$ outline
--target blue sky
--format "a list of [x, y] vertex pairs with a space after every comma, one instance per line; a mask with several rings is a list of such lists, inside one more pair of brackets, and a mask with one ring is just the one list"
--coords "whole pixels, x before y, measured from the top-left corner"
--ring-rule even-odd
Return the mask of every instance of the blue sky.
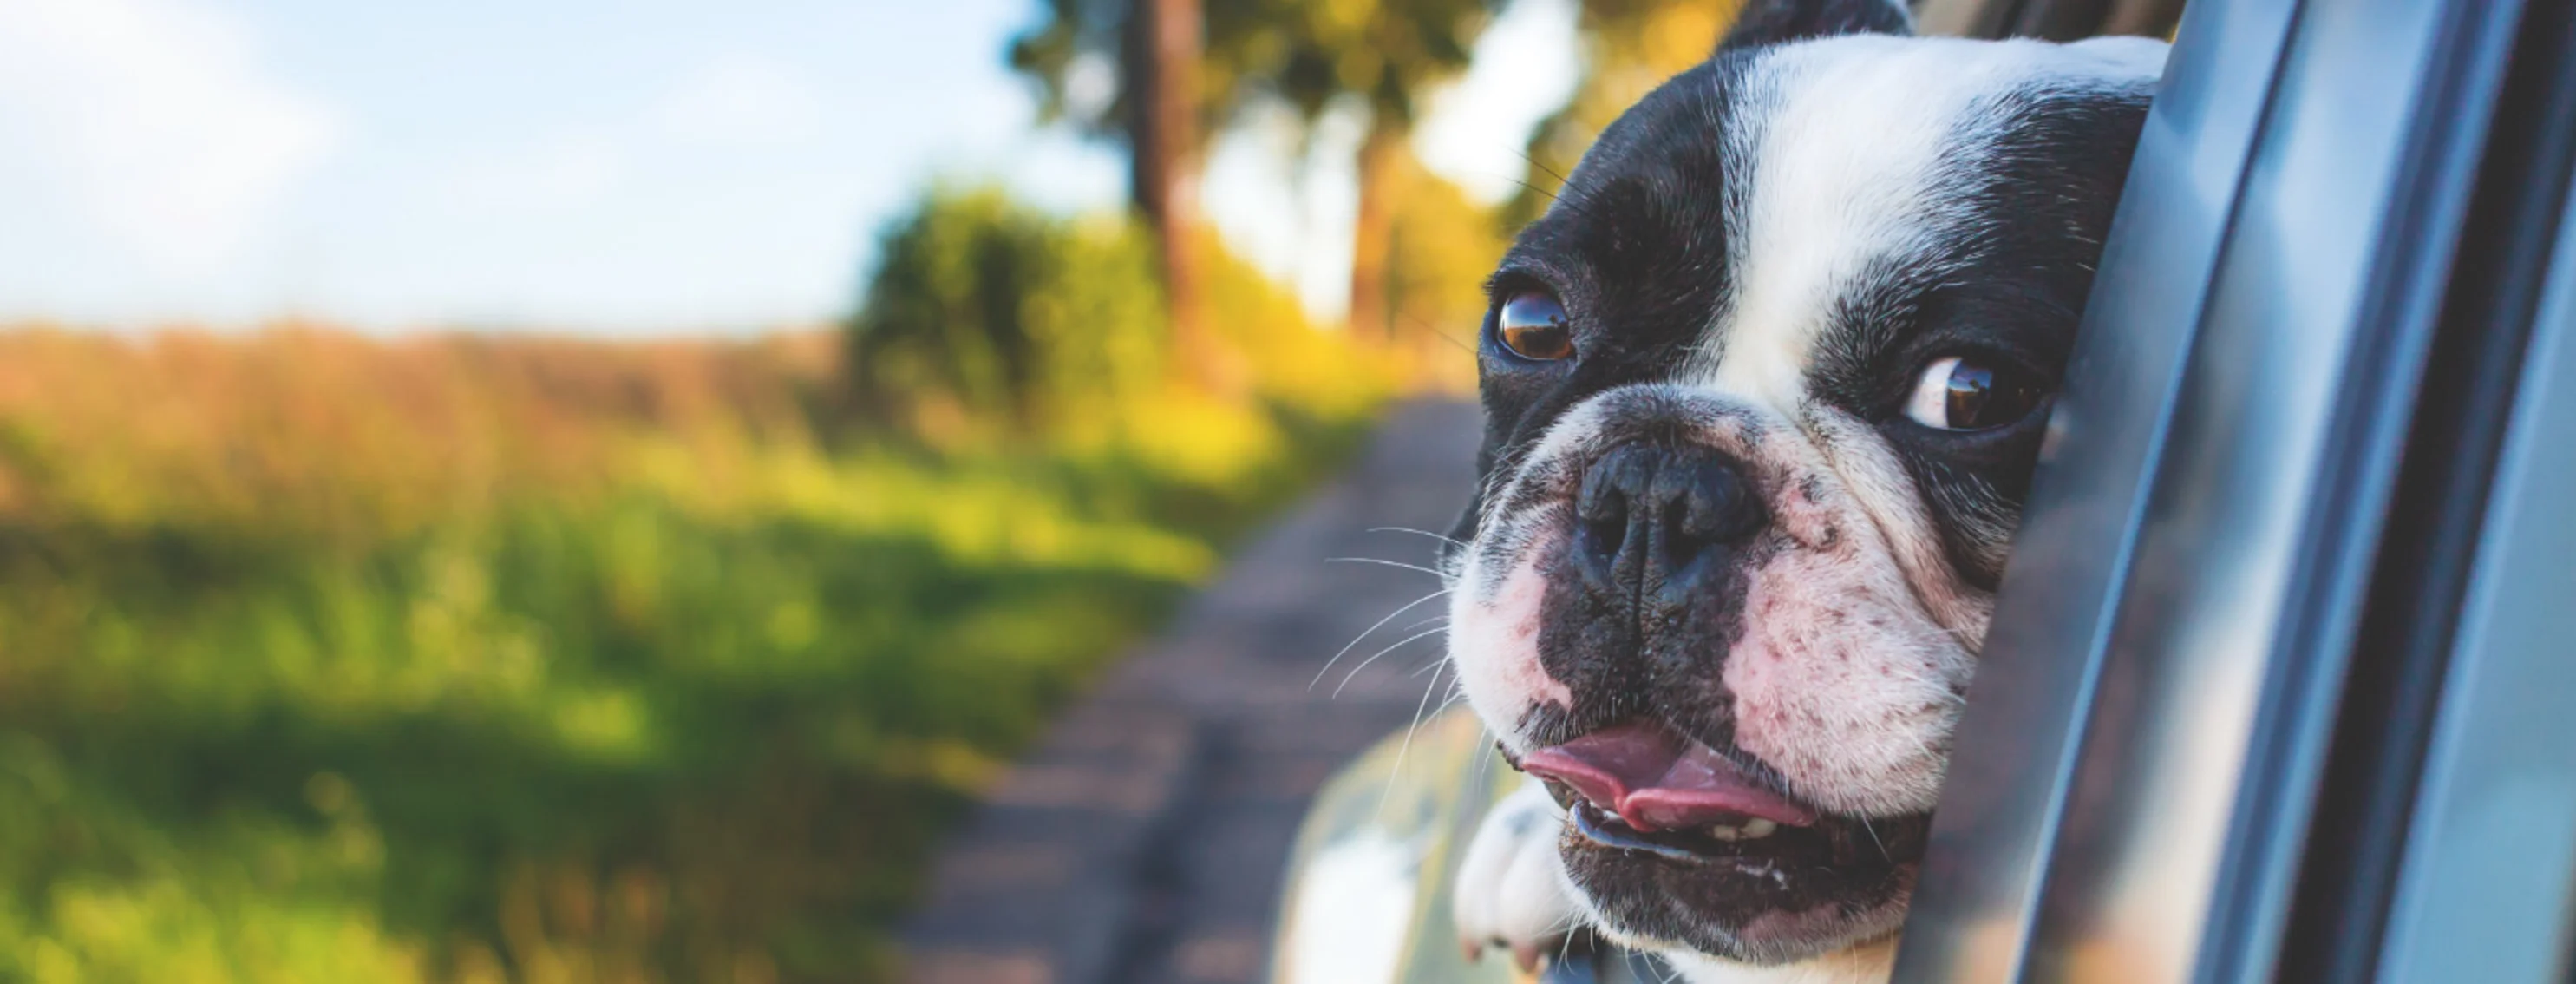
[[[115, 328], [183, 321], [231, 326], [296, 314], [386, 331], [445, 326], [607, 333], [750, 331], [833, 318], [852, 304], [875, 230], [935, 174], [998, 177], [1052, 208], [1115, 207], [1124, 166], [1115, 150], [1032, 125], [1032, 99], [1000, 61], [1005, 40], [1037, 16], [1035, 0], [844, 1], [462, 0], [431, 4], [353, 3], [346, 0], [0, 0], [0, 321], [43, 318]], [[1519, 0], [1488, 35], [1476, 69], [1439, 102], [1417, 145], [1431, 165], [1491, 197], [1507, 192], [1529, 124], [1562, 101], [1574, 71], [1567, 0]], [[1283, 122], [1257, 120], [1219, 141], [1207, 177], [1208, 209], [1231, 240], [1330, 314], [1347, 261], [1348, 173], [1331, 165], [1295, 182]], [[1353, 126], [1327, 128], [1321, 160], [1346, 147]]]

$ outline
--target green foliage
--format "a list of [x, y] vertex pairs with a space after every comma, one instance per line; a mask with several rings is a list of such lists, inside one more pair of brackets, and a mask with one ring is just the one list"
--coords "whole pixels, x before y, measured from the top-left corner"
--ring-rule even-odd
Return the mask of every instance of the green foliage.
[[[1205, 133], [1213, 133], [1262, 101], [1278, 101], [1310, 121], [1342, 96], [1355, 96], [1390, 127], [1410, 127], [1421, 94], [1466, 67], [1475, 39], [1499, 3], [1494, 0], [1200, 0], [1204, 37], [1199, 75]], [[1125, 45], [1131, 40], [1128, 0], [1046, 0], [1046, 19], [1012, 42], [1007, 61], [1037, 88], [1045, 120], [1066, 120], [1091, 133], [1124, 141], [1133, 86]], [[1084, 99], [1081, 89], [1096, 82], [1109, 82], [1106, 98]]]
[[1247, 67], [1244, 77], [1265, 92], [1288, 103], [1308, 122], [1347, 96], [1369, 111], [1373, 126], [1397, 133], [1410, 132], [1429, 90], [1467, 68], [1474, 42], [1497, 4], [1489, 0], [1331, 0], [1325, 3], [1290, 0], [1218, 0], [1216, 7], [1243, 7], [1222, 18], [1212, 9], [1211, 24], [1240, 22], [1276, 38], [1267, 43], [1245, 46], [1263, 59]]
[[933, 190], [916, 210], [892, 223], [883, 237], [880, 261], [850, 335], [853, 378], [863, 400], [880, 411], [912, 409], [929, 400], [947, 417], [1007, 421], [1026, 433], [1049, 423], [1096, 417], [1160, 384], [1163, 374], [1161, 302], [1149, 243], [1125, 222], [1064, 220], [1024, 206], [989, 188]]
[[1225, 539], [1329, 461], [1368, 409], [1367, 400], [1294, 402], [1280, 386], [1264, 406], [1215, 408], [1140, 441], [1021, 441], [1002, 451], [832, 439], [812, 395], [836, 389], [791, 347], [460, 340], [388, 343], [308, 330], [234, 340], [0, 335], [0, 982], [869, 981], [888, 975], [886, 929], [910, 900], [938, 837], [978, 788], [1098, 666], [1212, 567]]
[[[1475, 41], [1501, 0], [1182, 0], [1197, 9], [1201, 26], [1196, 65], [1190, 65], [1200, 118], [1192, 132], [1201, 143], [1253, 107], [1284, 108], [1309, 137], [1326, 113], [1338, 108], [1365, 113], [1367, 131], [1356, 153], [1360, 199], [1353, 234], [1350, 325], [1374, 341], [1423, 340], [1401, 328], [1387, 284], [1393, 276], [1390, 219], [1410, 157], [1405, 145], [1430, 92], [1468, 67]], [[1009, 63], [1036, 84], [1045, 120], [1069, 120], [1084, 131], [1123, 142], [1136, 152], [1170, 153], [1167, 142], [1151, 139], [1135, 107], [1156, 102], [1148, 88], [1172, 72], [1152, 69], [1157, 53], [1139, 43], [1151, 32], [1141, 4], [1118, 0], [1048, 0], [1048, 19], [1012, 43]], [[1139, 157], [1133, 181], [1168, 180], [1199, 148], [1189, 147], [1177, 162]], [[1162, 195], [1139, 184], [1130, 196], [1150, 213], [1162, 216]]]
[[1541, 120], [1528, 141], [1524, 190], [1499, 212], [1507, 228], [1516, 228], [1542, 214], [1562, 180], [1607, 125], [1656, 86], [1707, 59], [1741, 7], [1743, 0], [1579, 0], [1578, 28], [1583, 49], [1583, 73], [1568, 104]]
[[[1124, 139], [1131, 95], [1117, 66], [1124, 54], [1129, 4], [1087, 0], [1044, 0], [1047, 16], [1037, 27], [1013, 39], [1006, 53], [1007, 64], [1035, 84], [1041, 123], [1070, 123], [1090, 135]], [[1076, 75], [1093, 66], [1111, 72], [1112, 90], [1078, 95]]]
[[[1474, 345], [1488, 304], [1482, 284], [1499, 263], [1509, 242], [1488, 208], [1474, 201], [1455, 184], [1413, 165], [1392, 212], [1386, 283], [1389, 315], [1400, 336], [1420, 343], [1424, 354], [1472, 374]], [[1462, 381], [1472, 386], [1472, 375]]]
[[1149, 242], [1141, 226], [1113, 217], [1061, 217], [1013, 201], [1000, 189], [941, 187], [926, 191], [916, 208], [888, 226], [865, 299], [847, 334], [851, 383], [868, 412], [904, 433], [951, 446], [1033, 438], [1161, 455], [1176, 470], [1208, 475], [1230, 467], [1232, 454], [1264, 446], [1276, 436], [1262, 415], [1355, 415], [1388, 389], [1387, 368], [1342, 337], [1308, 322], [1295, 298], [1209, 238], [1200, 247], [1209, 264], [1203, 289], [1211, 339], [1247, 366], [1250, 403], [1222, 401], [1174, 385], [1167, 365], [1172, 355]]

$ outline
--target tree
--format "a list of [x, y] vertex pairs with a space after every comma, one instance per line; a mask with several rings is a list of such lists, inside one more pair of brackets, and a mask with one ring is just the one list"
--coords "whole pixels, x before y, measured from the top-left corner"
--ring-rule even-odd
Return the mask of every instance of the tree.
[[[1128, 144], [1136, 159], [1131, 193], [1141, 213], [1156, 219], [1168, 252], [1185, 239], [1163, 226], [1174, 216], [1187, 217], [1205, 137], [1264, 100], [1287, 105], [1308, 128], [1337, 106], [1355, 103], [1369, 119], [1358, 157], [1360, 198], [1350, 301], [1354, 328], [1377, 338], [1388, 334], [1387, 268], [1396, 201], [1410, 169], [1406, 145], [1428, 89], [1463, 69], [1496, 0], [1206, 0], [1203, 9], [1184, 0], [1049, 0], [1049, 20], [1013, 44], [1012, 65], [1039, 83], [1044, 114]], [[1197, 57], [1186, 69], [1173, 66], [1184, 43], [1166, 38], [1188, 16], [1200, 21]], [[1189, 269], [1166, 260], [1166, 280], [1182, 285]], [[1093, 81], [1114, 64], [1114, 80], [1104, 98]]]
[[[1196, 192], [1205, 132], [1200, 83], [1203, 30], [1199, 0], [1048, 0], [1049, 20], [1013, 41], [1007, 57], [1012, 67], [1040, 83], [1042, 121], [1068, 120], [1095, 135], [1117, 139], [1130, 149], [1130, 202], [1154, 233], [1167, 320], [1180, 367], [1202, 385], [1215, 382], [1216, 347], [1207, 334], [1201, 300], [1202, 266]], [[1087, 101], [1081, 89], [1088, 79], [1101, 79], [1111, 88]]]
[[1139, 81], [1130, 107], [1132, 195], [1154, 230], [1160, 255], [1167, 309], [1181, 362], [1205, 383], [1213, 373], [1212, 364], [1218, 357], [1206, 333], [1200, 287], [1203, 262], [1198, 241], [1197, 189], [1203, 140], [1200, 123], [1198, 78], [1202, 29], [1198, 0], [1133, 0], [1127, 29], [1132, 35], [1124, 50], [1128, 76]]
[[1260, 73], [1270, 92], [1294, 108], [1309, 127], [1334, 106], [1354, 101], [1368, 118], [1356, 161], [1358, 192], [1349, 306], [1352, 328], [1363, 337], [1390, 338], [1394, 327], [1388, 280], [1397, 203], [1413, 168], [1408, 143], [1429, 91], [1467, 68], [1474, 44], [1497, 4], [1494, 0], [1270, 0], [1265, 6], [1281, 41], [1270, 48], [1276, 61]]
[[1503, 208], [1505, 225], [1516, 228], [1541, 214], [1559, 184], [1604, 127], [1659, 84], [1707, 59], [1743, 4], [1740, 0], [1580, 0], [1578, 23], [1584, 71], [1568, 104], [1542, 120], [1532, 133], [1527, 150], [1529, 164], [1522, 192]]

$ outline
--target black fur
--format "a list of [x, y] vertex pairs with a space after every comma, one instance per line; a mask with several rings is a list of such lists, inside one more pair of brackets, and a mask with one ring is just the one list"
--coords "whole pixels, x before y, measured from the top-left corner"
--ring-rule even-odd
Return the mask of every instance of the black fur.
[[[1901, 413], [1915, 375], [1936, 354], [1972, 351], [2020, 365], [2051, 387], [2064, 362], [2146, 107], [2144, 96], [2092, 91], [2020, 94], [1998, 110], [2005, 122], [1980, 148], [2003, 151], [1980, 167], [1970, 220], [1946, 239], [1951, 255], [1910, 260], [1862, 282], [1867, 289], [1841, 299], [1809, 379], [1815, 398], [1880, 426], [1926, 493], [1959, 574], [1974, 586], [1992, 587], [2035, 460], [2044, 412], [2003, 431], [1956, 434], [1916, 426]], [[1751, 62], [1739, 52], [1722, 54], [1656, 90], [1604, 133], [1544, 216], [1522, 232], [1489, 282], [1495, 305], [1524, 288], [1554, 291], [1574, 324], [1579, 358], [1552, 363], [1524, 360], [1501, 346], [1488, 323], [1478, 355], [1488, 430], [1480, 463], [1489, 482], [1571, 406], [1615, 386], [1664, 380], [1695, 346], [1726, 344], [1706, 331], [1736, 290], [1722, 218], [1729, 165], [1718, 137], [1738, 109], [1726, 95]], [[1487, 503], [1480, 493], [1452, 531], [1469, 540]]]
[[[1908, 32], [1904, 11], [1884, 0], [1756, 0], [1709, 61], [1661, 86], [1607, 129], [1567, 180], [1555, 205], [1518, 236], [1487, 285], [1495, 309], [1522, 291], [1546, 291], [1561, 303], [1574, 333], [1574, 358], [1527, 360], [1499, 343], [1490, 314], [1478, 355], [1486, 421], [1479, 490], [1452, 534], [1488, 561], [1520, 555], [1527, 531], [1488, 524], [1565, 522], [1588, 468], [1622, 448], [1687, 449], [1717, 427], [1753, 446], [1777, 420], [1669, 385], [1686, 366], [1721, 365], [1734, 338], [1720, 329], [1743, 292], [1728, 236], [1747, 205], [1750, 165], [1730, 136], [1778, 108], [1742, 98], [1779, 45], [1840, 34]], [[1782, 410], [1808, 436], [1827, 418], [1873, 428], [1910, 477], [1958, 584], [1988, 591], [1997, 581], [2039, 451], [2048, 402], [2008, 425], [1977, 431], [1939, 431], [1908, 418], [1905, 402], [1926, 365], [1954, 354], [2012, 368], [2050, 392], [2063, 367], [2147, 103], [2141, 91], [2037, 84], [1981, 96], [1945, 145], [1942, 221], [1901, 254], [1854, 258], [1868, 266], [1829, 301], [1802, 379], [1805, 405]], [[1539, 666], [1574, 698], [1533, 708], [1514, 730], [1531, 747], [1555, 744], [1622, 721], [1649, 718], [1696, 738], [1787, 793], [1775, 772], [1734, 747], [1734, 698], [1721, 677], [1727, 653], [1745, 634], [1748, 573], [1790, 546], [1781, 531], [1758, 529], [1716, 553], [1726, 567], [1694, 575], [1700, 604], [1645, 603], [1671, 589], [1649, 565], [1613, 584], [1586, 568], [1579, 533], [1537, 563], [1545, 581], [1536, 644]], [[1783, 948], [1777, 940], [1738, 950], [1731, 934], [1756, 912], [1845, 907], [1853, 933], [1886, 932], [1913, 874], [1903, 857], [1827, 869], [1794, 891], [1671, 871], [1575, 837], [1564, 853], [1579, 884], [1627, 888], [1595, 895], [1628, 927], [1721, 955], [1775, 961], [1854, 941], [1823, 933]], [[1599, 425], [1573, 453], [1532, 470], [1525, 458], [1568, 410], [1602, 395]], [[1881, 818], [1903, 838], [1920, 835], [1922, 816]], [[1776, 487], [1763, 495], [1817, 498], [1818, 487]], [[1490, 579], [1510, 565], [1480, 563]], [[1496, 583], [1459, 587], [1490, 594]]]
[[1910, 16], [1889, 0], [1755, 0], [1746, 4], [1720, 44], [1718, 52], [1832, 36], [1864, 33], [1911, 34]]

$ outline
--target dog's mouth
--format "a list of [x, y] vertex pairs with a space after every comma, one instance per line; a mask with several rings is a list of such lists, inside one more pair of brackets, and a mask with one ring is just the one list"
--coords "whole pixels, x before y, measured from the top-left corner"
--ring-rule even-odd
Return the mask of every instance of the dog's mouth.
[[1764, 961], [1791, 959], [1855, 943], [1893, 928], [1923, 849], [1930, 815], [1870, 819], [1832, 815], [1801, 802], [1714, 748], [1653, 724], [1629, 722], [1529, 753], [1518, 764], [1543, 782], [1570, 816], [1569, 871], [1610, 921], [1636, 934], [1681, 942], [1712, 954]]

